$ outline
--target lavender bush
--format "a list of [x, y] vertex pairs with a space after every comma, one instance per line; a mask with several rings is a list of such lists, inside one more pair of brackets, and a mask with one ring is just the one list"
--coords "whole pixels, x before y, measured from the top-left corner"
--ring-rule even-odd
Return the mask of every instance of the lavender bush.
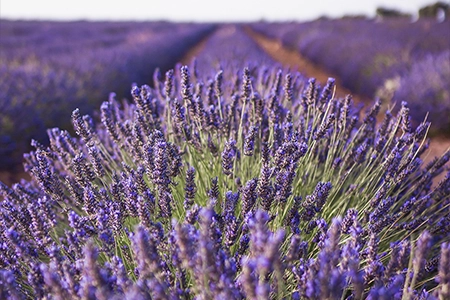
[[[164, 80], [156, 82], [155, 89], [145, 86], [132, 88], [132, 103], [118, 101], [112, 96], [100, 106], [100, 123], [77, 109], [71, 115], [77, 138], [58, 128], [49, 129], [50, 147], [34, 142], [35, 151], [25, 155], [25, 168], [34, 178], [29, 182], [24, 180], [10, 187], [0, 184], [3, 200], [0, 204], [0, 294], [3, 299], [37, 298], [42, 299], [279, 299], [286, 298], [301, 299], [445, 299], [449, 297], [450, 252], [449, 233], [450, 171], [440, 183], [433, 183], [433, 178], [447, 170], [450, 150], [424, 167], [420, 158], [427, 148], [428, 122], [411, 128], [409, 107], [405, 102], [396, 117], [388, 112], [380, 125], [375, 122], [381, 103], [375, 103], [362, 117], [350, 98], [334, 99], [334, 80], [330, 79], [322, 89], [314, 79], [307, 81], [275, 69], [242, 69], [236, 78], [223, 77], [221, 69], [213, 79], [185, 66], [167, 73]], [[210, 79], [213, 83], [213, 89], [200, 88]]]

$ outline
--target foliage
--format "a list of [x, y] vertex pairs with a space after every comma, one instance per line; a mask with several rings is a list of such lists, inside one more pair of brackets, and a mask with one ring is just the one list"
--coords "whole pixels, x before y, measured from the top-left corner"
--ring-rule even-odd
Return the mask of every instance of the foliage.
[[411, 14], [401, 12], [401, 11], [394, 9], [387, 8], [383, 7], [379, 7], [376, 9], [376, 13], [377, 17], [386, 18], [410, 18], [412, 17]]

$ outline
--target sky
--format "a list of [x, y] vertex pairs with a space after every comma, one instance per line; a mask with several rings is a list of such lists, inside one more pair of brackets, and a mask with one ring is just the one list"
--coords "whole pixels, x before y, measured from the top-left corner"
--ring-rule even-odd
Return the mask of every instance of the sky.
[[[0, 0], [0, 18], [7, 19], [82, 20], [134, 20], [138, 21], [147, 20], [192, 21], [204, 22], [209, 21], [255, 21], [263, 19], [270, 21], [311, 20], [321, 16], [336, 17], [352, 14], [362, 14], [373, 17], [377, 7], [383, 7], [395, 9], [415, 15], [419, 8], [437, 1], [429, 0], [269, 0], [155, 0], [122, 0], [118, 1], [96, 0]], [[441, 1], [450, 4], [450, 1]]]

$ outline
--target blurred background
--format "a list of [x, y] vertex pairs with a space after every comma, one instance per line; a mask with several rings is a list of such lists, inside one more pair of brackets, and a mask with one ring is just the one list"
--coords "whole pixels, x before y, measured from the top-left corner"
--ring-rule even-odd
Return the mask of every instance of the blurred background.
[[243, 0], [213, 1], [198, 0], [146, 1], [135, 0], [110, 2], [103, 1], [1, 0], [0, 5], [0, 180], [8, 182], [22, 173], [21, 163], [23, 153], [30, 151], [32, 140], [48, 144], [47, 128], [58, 127], [72, 132], [70, 114], [77, 107], [82, 113], [96, 116], [100, 104], [114, 93], [117, 99], [129, 98], [131, 84], [153, 84], [155, 78], [161, 78], [166, 70], [174, 68], [177, 63], [192, 64], [194, 57], [199, 70], [212, 64], [216, 70], [231, 65], [239, 66], [258, 65], [288, 67], [306, 77], [315, 77], [324, 85], [328, 77], [336, 78], [339, 96], [351, 93], [357, 103], [368, 103], [377, 98], [382, 100], [384, 111], [398, 109], [401, 101], [408, 101], [414, 125], [426, 119], [432, 122], [431, 134], [435, 137], [436, 148], [449, 146], [450, 121], [450, 1], [400, 0], [288, 1], [284, 0], [270, 1]]
[[[289, 0], [266, 1], [250, 0], [239, 0], [217, 1], [195, 0], [188, 1], [180, 0], [171, 0], [170, 2], [159, 0], [148, 1], [136, 0], [110, 2], [94, 0], [62, 1], [42, 0], [38, 1], [26, 0], [1, 0], [1, 18], [15, 19], [52, 20], [105, 20], [116, 21], [120, 20], [133, 21], [147, 21], [162, 20], [180, 22], [243, 22], [264, 20], [269, 21], [307, 21], [323, 17], [338, 18], [348, 15], [363, 15], [371, 18], [375, 17], [377, 8], [383, 8], [418, 18], [419, 9], [433, 3], [428, 0], [366, 0], [362, 1], [354, 0], [344, 0], [336, 1], [332, 0], [312, 1], [301, 0], [297, 1]], [[442, 1], [443, 5], [449, 5], [449, 1]]]

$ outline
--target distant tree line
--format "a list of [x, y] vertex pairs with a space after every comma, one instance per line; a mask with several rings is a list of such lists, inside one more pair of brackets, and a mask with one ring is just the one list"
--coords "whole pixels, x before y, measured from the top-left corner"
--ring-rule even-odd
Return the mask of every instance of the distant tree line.
[[[450, 5], [444, 2], [438, 2], [425, 6], [419, 9], [419, 13], [418, 11], [419, 18], [435, 18], [443, 20], [449, 17], [450, 13]], [[379, 7], [376, 11], [376, 16], [383, 19], [386, 18], [411, 18], [412, 16], [411, 14], [402, 12], [398, 10], [383, 7]]]
[[411, 18], [412, 16], [412, 15], [408, 13], [404, 13], [398, 10], [388, 8], [380, 7], [376, 9], [376, 16], [382, 18], [398, 18], [402, 17], [403, 18]]

